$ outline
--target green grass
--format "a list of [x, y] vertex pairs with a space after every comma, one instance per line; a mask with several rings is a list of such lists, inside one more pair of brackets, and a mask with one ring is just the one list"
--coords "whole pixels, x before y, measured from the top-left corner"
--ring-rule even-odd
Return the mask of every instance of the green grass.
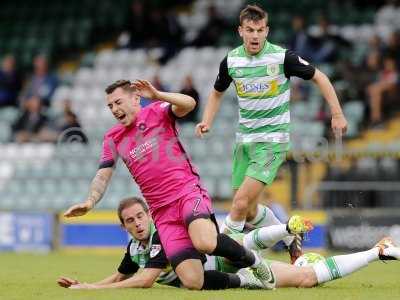
[[[116, 270], [121, 256], [117, 254], [100, 254], [95, 252], [69, 253], [70, 254], [57, 252], [46, 255], [4, 253], [0, 254], [0, 300], [28, 299], [55, 300], [66, 299], [70, 300], [91, 299], [101, 300], [140, 299], [153, 300], [205, 299], [209, 300], [220, 299], [244, 299], [252, 300], [257, 299], [292, 300], [321, 299], [325, 300], [334, 299], [344, 300], [349, 299], [400, 299], [400, 262], [390, 262], [386, 264], [379, 262], [372, 263], [365, 269], [346, 278], [335, 281], [316, 288], [308, 289], [281, 289], [272, 291], [256, 290], [206, 291], [190, 291], [160, 286], [150, 289], [98, 290], [70, 290], [58, 287], [55, 280], [61, 275], [72, 277], [87, 282], [96, 281], [109, 275]], [[286, 256], [274, 256], [274, 258], [282, 258], [286, 260]]]

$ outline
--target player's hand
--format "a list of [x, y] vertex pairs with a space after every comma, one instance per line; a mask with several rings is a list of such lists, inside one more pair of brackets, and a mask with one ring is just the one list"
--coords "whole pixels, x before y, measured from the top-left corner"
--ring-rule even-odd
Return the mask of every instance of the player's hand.
[[57, 281], [58, 285], [65, 288], [68, 288], [74, 285], [80, 284], [81, 283], [77, 280], [66, 277], [61, 277], [57, 279]]
[[209, 127], [205, 122], [200, 122], [202, 123], [198, 123], [195, 128], [195, 132], [197, 136], [203, 138], [206, 133], [209, 132], [210, 128]]
[[340, 114], [336, 114], [332, 116], [331, 125], [335, 138], [339, 138], [346, 133], [347, 129], [347, 121], [345, 117], [341, 112]]
[[75, 217], [84, 215], [88, 212], [93, 208], [93, 202], [91, 201], [86, 201], [86, 202], [74, 205], [67, 210], [64, 214], [64, 217]]
[[135, 89], [135, 92], [140, 96], [149, 99], [157, 99], [159, 91], [148, 81], [146, 80], [137, 80], [132, 83], [131, 82], [131, 87]]

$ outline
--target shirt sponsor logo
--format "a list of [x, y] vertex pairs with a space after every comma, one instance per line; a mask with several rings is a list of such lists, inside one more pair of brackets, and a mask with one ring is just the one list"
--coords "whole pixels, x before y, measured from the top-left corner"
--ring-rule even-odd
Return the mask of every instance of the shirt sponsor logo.
[[269, 81], [265, 81], [265, 78], [264, 81], [261, 80], [249, 82], [245, 82], [238, 80], [235, 81], [236, 86], [237, 90], [238, 97], [255, 96], [257, 97], [272, 96], [279, 94], [278, 83], [276, 79]]
[[270, 88], [271, 87], [269, 83], [245, 83], [239, 82], [239, 89], [243, 91], [245, 93], [262, 93], [267, 92]]
[[150, 258], [153, 258], [158, 255], [158, 254], [161, 250], [162, 249], [161, 245], [152, 245], [150, 252]]
[[137, 146], [129, 152], [129, 156], [135, 161], [136, 161], [142, 158], [148, 153], [152, 152], [157, 146], [157, 139], [158, 138], [154, 137]]

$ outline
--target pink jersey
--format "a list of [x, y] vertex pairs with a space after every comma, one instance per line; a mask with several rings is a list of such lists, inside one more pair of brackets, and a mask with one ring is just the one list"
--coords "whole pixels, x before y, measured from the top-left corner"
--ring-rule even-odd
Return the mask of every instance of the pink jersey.
[[191, 192], [200, 185], [199, 176], [178, 139], [174, 116], [169, 103], [157, 101], [147, 106], [140, 111], [132, 124], [128, 127], [118, 124], [111, 128], [104, 137], [100, 168], [114, 166], [118, 157], [122, 158], [149, 205], [151, 211], [168, 204]]

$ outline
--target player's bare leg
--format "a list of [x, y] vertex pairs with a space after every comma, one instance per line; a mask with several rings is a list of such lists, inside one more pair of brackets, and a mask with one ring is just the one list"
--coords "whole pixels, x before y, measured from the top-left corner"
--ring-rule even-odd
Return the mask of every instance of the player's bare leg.
[[195, 290], [199, 290], [203, 288], [204, 282], [204, 271], [203, 266], [201, 261], [196, 259], [187, 259], [180, 263], [175, 269], [175, 271], [182, 283], [184, 287]]
[[300, 267], [280, 262], [276, 262], [274, 261], [271, 267], [274, 273], [276, 280], [276, 288], [287, 287], [302, 287], [306, 288], [315, 286], [318, 284], [318, 280], [314, 270], [312, 267]]
[[256, 203], [259, 196], [265, 187], [264, 183], [250, 177], [246, 176], [242, 184], [238, 190], [234, 194], [232, 205], [229, 216], [225, 219], [225, 225], [228, 231], [233, 232], [242, 232], [245, 224], [247, 216], [251, 207]]

